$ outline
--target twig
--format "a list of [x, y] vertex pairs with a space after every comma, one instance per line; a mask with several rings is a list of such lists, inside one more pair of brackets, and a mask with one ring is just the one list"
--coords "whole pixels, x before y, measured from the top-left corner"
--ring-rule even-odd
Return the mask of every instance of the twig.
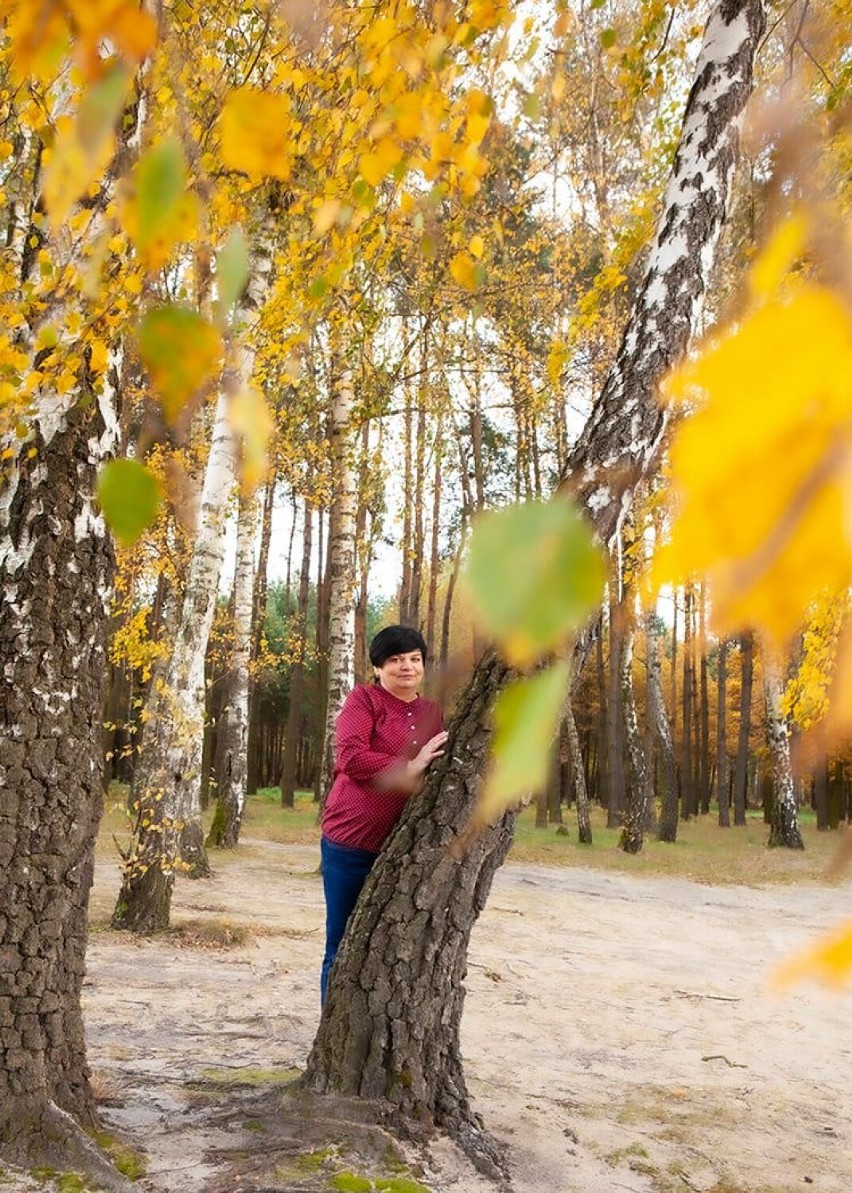
[[746, 1069], [749, 1067], [745, 1064], [730, 1061], [727, 1057], [722, 1054], [714, 1054], [712, 1055], [702, 1056], [701, 1061], [706, 1062], [716, 1060], [724, 1061], [729, 1067], [736, 1068]]
[[743, 1000], [740, 997], [734, 996], [724, 996], [691, 992], [678, 989], [675, 994], [688, 998], [718, 1001], [729, 1002], [738, 1002]]

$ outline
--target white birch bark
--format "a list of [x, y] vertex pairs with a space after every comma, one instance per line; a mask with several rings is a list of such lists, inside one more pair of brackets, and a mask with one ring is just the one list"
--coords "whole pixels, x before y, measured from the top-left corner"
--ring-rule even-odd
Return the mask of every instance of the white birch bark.
[[251, 653], [254, 592], [254, 559], [256, 542], [260, 528], [257, 503], [255, 496], [241, 496], [239, 509], [233, 603], [233, 645], [231, 651], [225, 704], [217, 724], [217, 741], [214, 767], [217, 792], [217, 809], [208, 844], [233, 848], [238, 842], [246, 794], [249, 715], [249, 665]]
[[788, 728], [781, 710], [782, 680], [778, 667], [766, 649], [763, 653], [764, 688], [767, 730], [767, 743], [770, 755], [773, 780], [773, 798], [770, 833], [768, 844], [772, 847], [784, 847], [794, 849], [803, 849], [804, 845], [798, 823], [796, 802], [791, 762]]
[[335, 724], [344, 701], [354, 684], [355, 634], [355, 609], [357, 589], [355, 534], [357, 496], [357, 477], [354, 463], [357, 446], [354, 419], [355, 396], [351, 371], [344, 361], [336, 363], [331, 424], [331, 446], [333, 477], [333, 492], [330, 516], [329, 575], [328, 693], [322, 761], [321, 790], [324, 799], [333, 771]]
[[204, 665], [224, 557], [224, 530], [235, 479], [236, 445], [228, 415], [230, 399], [250, 386], [255, 354], [246, 341], [244, 324], [261, 309], [272, 283], [272, 225], [265, 226], [253, 249], [249, 285], [241, 304], [242, 325], [235, 328], [234, 362], [224, 375], [217, 400], [194, 545], [172, 654], [156, 697], [156, 721], [147, 724], [132, 788], [132, 803], [138, 820], [124, 867], [122, 886], [113, 916], [113, 926], [141, 932], [157, 931], [168, 925], [173, 884], [178, 868], [204, 874], [207, 867], [201, 824], [200, 791], [205, 696]]

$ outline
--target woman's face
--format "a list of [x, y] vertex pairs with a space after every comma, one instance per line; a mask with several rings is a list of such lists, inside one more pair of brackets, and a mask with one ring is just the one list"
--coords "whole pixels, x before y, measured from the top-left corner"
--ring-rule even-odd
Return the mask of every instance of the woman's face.
[[375, 673], [381, 685], [393, 695], [400, 699], [408, 701], [415, 699], [424, 671], [423, 657], [419, 650], [399, 653], [387, 658], [380, 667], [375, 668]]

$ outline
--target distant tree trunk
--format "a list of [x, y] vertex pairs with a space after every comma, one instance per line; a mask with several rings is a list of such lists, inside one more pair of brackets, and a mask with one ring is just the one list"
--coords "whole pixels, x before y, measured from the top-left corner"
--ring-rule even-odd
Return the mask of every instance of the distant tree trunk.
[[356, 584], [355, 567], [355, 512], [357, 501], [357, 486], [354, 466], [356, 429], [354, 425], [355, 396], [352, 376], [347, 363], [340, 360], [335, 362], [336, 373], [333, 398], [331, 447], [333, 487], [329, 532], [330, 559], [328, 605], [329, 610], [328, 659], [328, 683], [325, 716], [324, 746], [321, 755], [320, 793], [323, 800], [329, 788], [334, 764], [335, 725], [343, 703], [354, 684], [354, 615]]
[[662, 788], [660, 816], [657, 828], [657, 839], [672, 843], [677, 839], [678, 819], [678, 786], [676, 761], [673, 740], [666, 708], [662, 682], [658, 621], [656, 609], [649, 609], [645, 616], [648, 716], [653, 721], [660, 762]]
[[216, 753], [214, 762], [217, 796], [217, 805], [207, 843], [211, 847], [234, 848], [238, 845], [246, 794], [249, 700], [249, 667], [252, 644], [252, 630], [255, 540], [257, 536], [257, 501], [252, 497], [242, 496], [240, 500], [237, 531], [237, 548], [233, 594], [233, 641], [225, 686], [224, 703], [217, 721]]
[[707, 619], [706, 600], [706, 585], [702, 582], [699, 592], [699, 643], [700, 665], [700, 714], [699, 737], [699, 791], [700, 809], [703, 814], [709, 814], [711, 797], [710, 784], [710, 743], [709, 720], [709, 691], [706, 623]]
[[608, 721], [608, 712], [606, 670], [604, 655], [602, 626], [599, 624], [596, 636], [596, 674], [598, 697], [598, 714], [596, 730], [598, 764], [596, 796], [600, 803], [608, 807], [610, 784], [610, 772], [607, 729]]
[[431, 527], [429, 576], [425, 638], [429, 657], [434, 660], [436, 647], [437, 591], [439, 574], [441, 569], [440, 556], [440, 526], [442, 499], [442, 457], [443, 451], [440, 433], [436, 431]]
[[[462, 1068], [459, 1034], [468, 944], [472, 927], [486, 901], [493, 875], [509, 848], [513, 816], [507, 815], [477, 838], [457, 860], [446, 848], [466, 827], [485, 762], [489, 734], [483, 723], [494, 695], [507, 678], [507, 670], [488, 652], [479, 662], [450, 725], [447, 749], [430, 774], [422, 795], [411, 802], [374, 867], [349, 924], [331, 979], [327, 1000], [307, 1066], [306, 1080], [313, 1088], [376, 1099], [396, 1115], [445, 1128], [493, 1175], [504, 1174], [501, 1157], [472, 1114]], [[684, 351], [696, 322], [730, 192], [740, 118], [751, 87], [752, 58], [763, 29], [763, 9], [758, 0], [724, 0], [710, 16], [655, 244], [650, 253], [646, 276], [609, 375], [568, 461], [574, 494], [587, 509], [600, 539], [609, 546], [614, 540], [641, 475], [654, 464], [668, 414], [654, 400], [659, 377]], [[581, 655], [589, 641], [584, 635], [576, 653]]]
[[367, 621], [369, 601], [369, 577], [372, 547], [367, 529], [368, 513], [368, 482], [370, 466], [369, 451], [370, 421], [365, 419], [361, 430], [358, 496], [355, 518], [355, 545], [358, 580], [354, 619], [354, 678], [356, 683], [368, 682], [369, 668], [367, 633]]
[[805, 849], [798, 823], [795, 793], [790, 758], [789, 738], [786, 723], [781, 712], [782, 683], [778, 669], [767, 650], [763, 652], [763, 661], [768, 745], [771, 760], [774, 785], [774, 797], [772, 803], [770, 834], [768, 844], [772, 847], [784, 847], [792, 849]]
[[[268, 564], [271, 541], [272, 517], [277, 476], [273, 471], [266, 485], [264, 493], [259, 551], [254, 586], [250, 664], [255, 664], [260, 657], [262, 640], [264, 635], [268, 600]], [[260, 753], [260, 694], [256, 675], [250, 672], [249, 681], [249, 698], [246, 795], [254, 794], [258, 788]]]
[[817, 831], [822, 832], [827, 831], [829, 827], [828, 806], [828, 767], [826, 759], [820, 758], [817, 764], [814, 783], [814, 797], [817, 825]]
[[629, 776], [624, 821], [619, 843], [624, 852], [634, 854], [640, 852], [643, 846], [648, 814], [648, 800], [647, 765], [637, 716], [633, 672], [635, 629], [635, 598], [633, 583], [630, 579], [626, 584], [622, 604], [624, 615], [624, 632], [621, 644], [621, 689], [624, 713], [624, 725]]
[[[316, 586], [317, 602], [315, 688], [316, 694], [316, 704], [312, 754], [314, 761], [314, 801], [320, 803], [324, 798], [324, 758], [329, 679], [329, 604], [330, 576], [330, 524], [329, 535], [325, 537], [325, 512], [321, 507], [318, 512], [318, 572]], [[328, 544], [324, 550], [324, 535]]]
[[730, 827], [726, 712], [727, 674], [727, 661], [728, 643], [727, 639], [720, 639], [718, 649], [717, 704], [717, 744], [716, 783], [719, 823], [722, 827]]
[[682, 711], [683, 727], [683, 750], [681, 771], [682, 785], [681, 814], [683, 820], [689, 820], [695, 808], [693, 777], [693, 692], [692, 649], [692, 589], [687, 585], [684, 594], [683, 676], [683, 707]]
[[411, 602], [413, 543], [412, 544], [414, 470], [412, 382], [408, 381], [404, 388], [403, 433], [403, 519], [401, 549], [401, 573], [399, 593], [399, 624], [410, 625], [410, 606]]
[[738, 741], [733, 784], [734, 824], [743, 827], [746, 823], [746, 815], [749, 769], [749, 753], [754, 665], [753, 657], [754, 643], [753, 635], [750, 631], [743, 634], [740, 640], [741, 664], [741, 694]]
[[290, 670], [290, 694], [283, 750], [282, 772], [280, 781], [282, 806], [294, 808], [298, 773], [297, 756], [302, 721], [305, 680], [305, 662], [307, 650], [307, 624], [310, 584], [310, 568], [312, 549], [312, 504], [306, 499], [304, 505], [304, 518], [302, 538], [302, 558], [299, 585], [295, 632], [295, 655]]
[[626, 797], [624, 723], [624, 702], [622, 686], [622, 660], [624, 625], [624, 607], [619, 597], [613, 594], [618, 591], [618, 579], [612, 582], [609, 605], [609, 652], [607, 678], [606, 715], [607, 775], [608, 779], [607, 802], [607, 827], [615, 827], [622, 823]]
[[567, 735], [573, 771], [574, 787], [577, 807], [578, 837], [579, 843], [583, 845], [591, 845], [593, 840], [588, 796], [578, 733], [570, 694], [563, 707], [563, 724]]

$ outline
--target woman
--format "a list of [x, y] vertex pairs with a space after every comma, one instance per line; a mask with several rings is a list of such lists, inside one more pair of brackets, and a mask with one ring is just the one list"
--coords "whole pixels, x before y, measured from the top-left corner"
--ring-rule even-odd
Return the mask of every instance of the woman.
[[323, 810], [321, 850], [326, 913], [326, 946], [321, 975], [321, 1000], [324, 1005], [329, 973], [351, 912], [382, 845], [398, 821], [408, 798], [422, 788], [426, 770], [433, 759], [441, 755], [446, 738], [439, 706], [417, 694], [424, 675], [426, 644], [421, 634], [414, 629], [397, 625], [384, 628], [372, 640], [369, 651], [375, 678], [374, 686], [358, 685], [348, 696], [337, 719], [334, 779]]

